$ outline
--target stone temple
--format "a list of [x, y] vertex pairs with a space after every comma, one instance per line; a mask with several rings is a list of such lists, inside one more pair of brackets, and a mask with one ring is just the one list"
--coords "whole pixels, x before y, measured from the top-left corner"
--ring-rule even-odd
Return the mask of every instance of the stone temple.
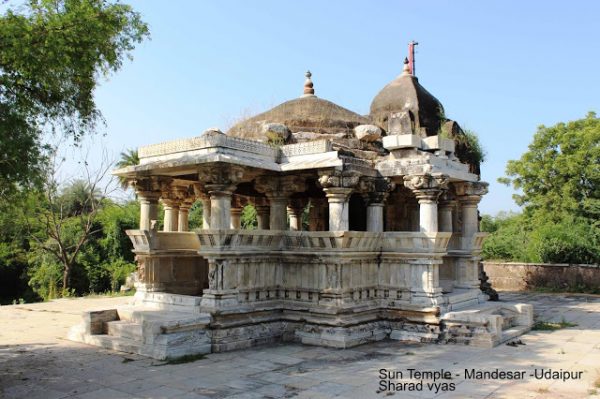
[[[199, 136], [139, 147], [140, 164], [113, 171], [129, 180], [141, 205], [139, 230], [126, 231], [133, 243], [138, 265], [137, 291], [132, 305], [83, 314], [82, 323], [71, 330], [70, 339], [114, 349], [160, 358], [231, 350], [280, 341], [344, 348], [384, 339], [467, 344], [490, 347], [530, 330], [534, 317], [531, 305], [488, 301], [488, 296], [480, 289], [479, 266], [481, 246], [486, 234], [479, 232], [478, 204], [489, 185], [480, 180], [479, 164], [470, 160], [464, 134], [458, 123], [445, 117], [443, 105], [420, 84], [407, 60], [402, 73], [383, 88], [372, 101], [369, 115], [363, 116], [315, 95], [311, 74], [307, 72], [302, 95], [234, 125], [226, 133], [211, 128]], [[188, 212], [195, 201], [203, 202], [203, 228], [189, 231]], [[246, 205], [256, 208], [257, 229], [242, 229], [241, 214]], [[159, 203], [164, 208], [164, 220], [158, 221]]]

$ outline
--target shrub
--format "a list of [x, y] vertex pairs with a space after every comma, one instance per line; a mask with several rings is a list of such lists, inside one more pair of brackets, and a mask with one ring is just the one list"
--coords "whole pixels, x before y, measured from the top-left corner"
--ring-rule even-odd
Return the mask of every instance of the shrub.
[[110, 274], [111, 286], [111, 290], [115, 292], [119, 291], [121, 285], [125, 283], [127, 277], [136, 270], [136, 265], [132, 263], [128, 262], [121, 258], [120, 258], [105, 266]]

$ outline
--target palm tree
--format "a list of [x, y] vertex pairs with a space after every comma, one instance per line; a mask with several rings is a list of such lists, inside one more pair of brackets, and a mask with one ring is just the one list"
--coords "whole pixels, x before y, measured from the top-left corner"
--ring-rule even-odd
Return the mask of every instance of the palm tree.
[[67, 186], [62, 189], [61, 194], [58, 200], [59, 205], [67, 216], [76, 216], [93, 212], [100, 203], [102, 199], [102, 194], [99, 188], [90, 186], [88, 182], [79, 179], [73, 181]]
[[[130, 166], [134, 166], [139, 164], [139, 157], [137, 149], [128, 149], [125, 151], [120, 153], [120, 160], [116, 164], [117, 168], [122, 168]], [[128, 188], [128, 180], [120, 175], [119, 179], [121, 186], [124, 190]]]

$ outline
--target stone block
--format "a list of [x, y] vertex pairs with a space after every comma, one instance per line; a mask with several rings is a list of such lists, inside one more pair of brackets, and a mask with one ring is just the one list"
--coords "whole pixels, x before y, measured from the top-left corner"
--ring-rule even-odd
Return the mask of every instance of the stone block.
[[391, 150], [409, 148], [421, 148], [421, 139], [418, 135], [404, 134], [402, 135], [390, 135], [383, 137], [383, 145], [385, 149]]
[[382, 132], [380, 128], [374, 125], [360, 125], [356, 127], [355, 126], [354, 131], [355, 135], [359, 140], [367, 142], [376, 141], [381, 138]]
[[441, 137], [439, 136], [433, 136], [427, 137], [422, 139], [422, 149], [427, 150], [439, 150], [444, 151], [448, 153], [453, 153], [455, 150], [455, 144], [454, 140]]

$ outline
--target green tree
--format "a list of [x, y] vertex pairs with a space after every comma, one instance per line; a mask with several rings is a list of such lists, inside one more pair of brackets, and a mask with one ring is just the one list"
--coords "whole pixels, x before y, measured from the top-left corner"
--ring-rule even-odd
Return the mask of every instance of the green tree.
[[520, 192], [514, 195], [516, 202], [523, 207], [523, 214], [506, 218], [484, 219], [483, 227], [493, 232], [484, 246], [483, 255], [487, 259], [496, 258], [533, 262], [568, 263], [600, 263], [600, 119], [591, 111], [585, 118], [567, 123], [559, 123], [550, 127], [540, 126], [527, 152], [518, 160], [508, 161], [506, 175], [498, 181], [511, 185]]
[[44, 147], [41, 139], [43, 132], [50, 130], [61, 132], [77, 140], [84, 134], [93, 131], [102, 117], [95, 104], [93, 93], [99, 77], [106, 76], [120, 68], [125, 57], [130, 57], [134, 46], [148, 36], [148, 27], [130, 6], [118, 3], [112, 4], [105, 0], [28, 0], [22, 7], [8, 8], [0, 18], [0, 187], [0, 194], [7, 195], [21, 188], [39, 183], [39, 176], [46, 160]]
[[597, 222], [600, 218], [600, 119], [591, 111], [585, 118], [567, 123], [559, 123], [551, 127], [540, 126], [527, 152], [518, 160], [509, 161], [506, 169], [507, 177], [498, 180], [511, 185], [522, 193], [514, 195], [515, 201], [524, 208], [525, 213], [535, 219], [541, 219], [559, 222], [567, 215], [578, 217]]

